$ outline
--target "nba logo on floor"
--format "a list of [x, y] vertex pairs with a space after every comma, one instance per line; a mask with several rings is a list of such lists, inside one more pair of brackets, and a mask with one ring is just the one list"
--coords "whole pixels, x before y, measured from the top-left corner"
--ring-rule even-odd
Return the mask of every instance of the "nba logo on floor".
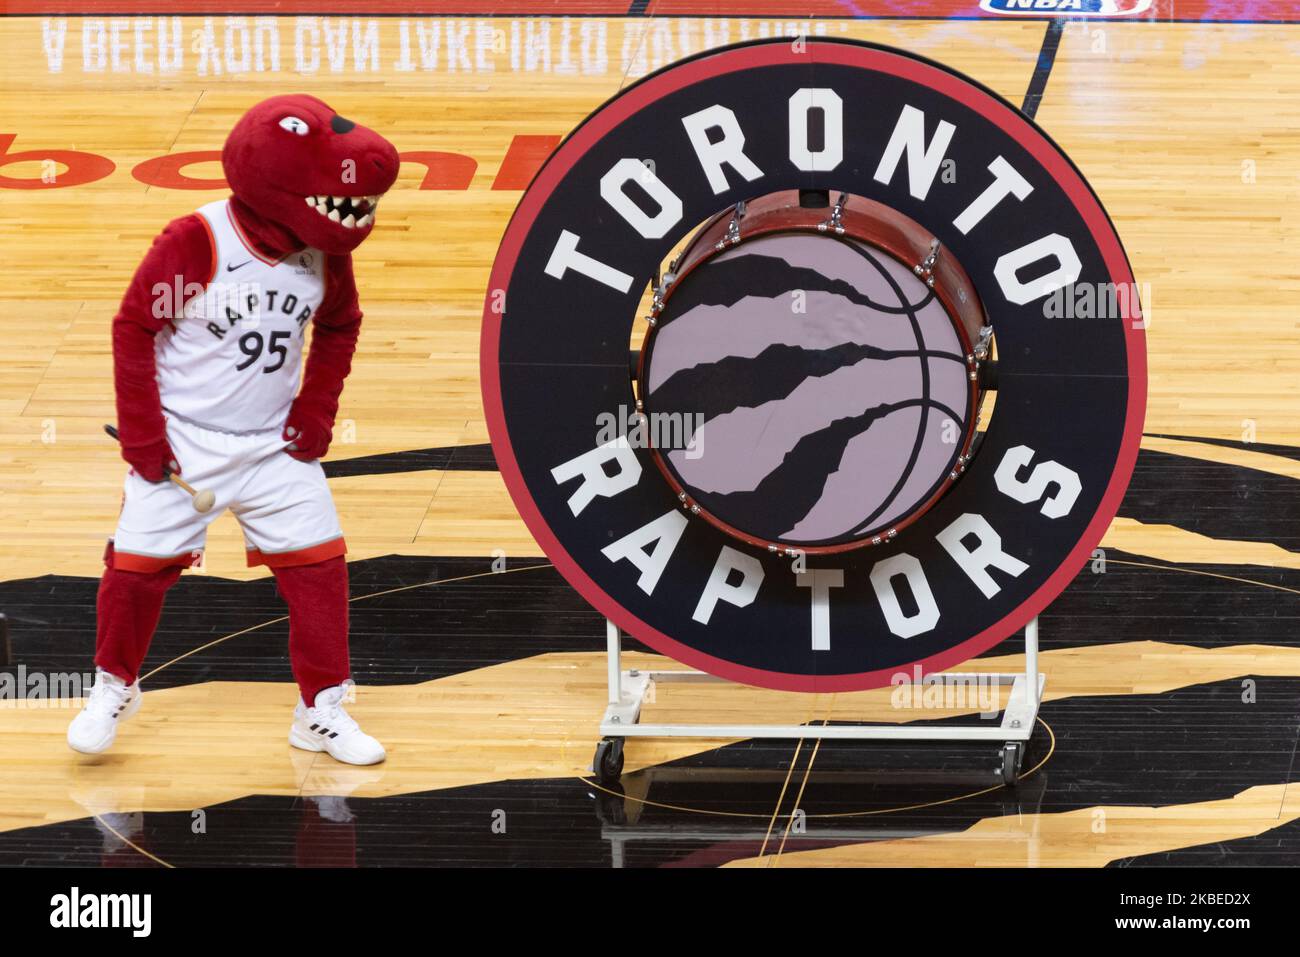
[[1150, 9], [1152, 0], [981, 0], [980, 8], [986, 12], [1010, 15], [1041, 16], [1045, 14], [1058, 14], [1082, 17], [1127, 17], [1143, 14]]

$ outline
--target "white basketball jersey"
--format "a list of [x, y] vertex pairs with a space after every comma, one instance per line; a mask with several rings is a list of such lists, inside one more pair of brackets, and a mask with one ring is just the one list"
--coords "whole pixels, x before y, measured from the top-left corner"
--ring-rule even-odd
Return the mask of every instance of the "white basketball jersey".
[[243, 433], [282, 428], [299, 385], [304, 334], [324, 295], [324, 254], [311, 247], [274, 261], [255, 249], [237, 224], [224, 199], [197, 210], [210, 229], [215, 252], [214, 276], [202, 294], [187, 302], [182, 315], [156, 336], [156, 360], [162, 407], [184, 419], [217, 430]]

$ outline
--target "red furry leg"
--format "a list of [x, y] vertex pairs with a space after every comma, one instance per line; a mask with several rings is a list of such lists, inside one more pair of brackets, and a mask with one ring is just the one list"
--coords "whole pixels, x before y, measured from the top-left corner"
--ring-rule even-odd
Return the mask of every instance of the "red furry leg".
[[316, 564], [275, 568], [278, 591], [289, 606], [290, 632], [289, 646], [292, 668], [304, 702], [311, 707], [320, 691], [340, 684], [350, 676], [350, 663], [348, 641], [348, 575], [345, 558], [338, 556]]
[[166, 592], [178, 579], [183, 568], [176, 565], [150, 572], [127, 571], [114, 567], [111, 545], [105, 556], [107, 566], [101, 580], [97, 597], [97, 636], [96, 665], [130, 683], [135, 682], [159, 620]]

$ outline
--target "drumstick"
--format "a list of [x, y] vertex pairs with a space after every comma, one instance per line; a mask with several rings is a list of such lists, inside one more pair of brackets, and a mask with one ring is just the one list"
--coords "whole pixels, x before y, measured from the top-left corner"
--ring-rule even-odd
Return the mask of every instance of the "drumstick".
[[[164, 476], [191, 496], [194, 509], [198, 512], [205, 513], [209, 511], [215, 503], [215, 493], [211, 490], [196, 490], [185, 481], [165, 468]], [[104, 424], [104, 431], [114, 439], [120, 442], [120, 436], [118, 431], [112, 424]]]

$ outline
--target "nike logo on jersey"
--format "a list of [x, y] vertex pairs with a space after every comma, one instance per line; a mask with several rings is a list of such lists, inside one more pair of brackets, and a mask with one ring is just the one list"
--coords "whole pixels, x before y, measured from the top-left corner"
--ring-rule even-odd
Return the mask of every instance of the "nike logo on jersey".
[[227, 272], [234, 271], [252, 262], [251, 259], [236, 265], [228, 264], [226, 265]]

